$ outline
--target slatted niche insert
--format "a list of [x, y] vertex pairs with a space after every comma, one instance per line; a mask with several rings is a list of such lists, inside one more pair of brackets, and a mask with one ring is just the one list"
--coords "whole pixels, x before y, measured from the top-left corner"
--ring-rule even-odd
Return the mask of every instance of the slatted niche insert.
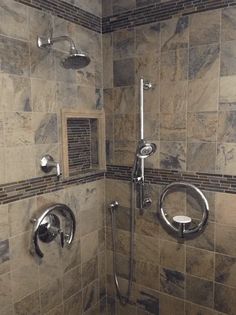
[[105, 160], [105, 125], [103, 112], [97, 111], [82, 113], [71, 111], [62, 111], [63, 146], [63, 169], [65, 177], [92, 172], [99, 170], [105, 170], [106, 161]]

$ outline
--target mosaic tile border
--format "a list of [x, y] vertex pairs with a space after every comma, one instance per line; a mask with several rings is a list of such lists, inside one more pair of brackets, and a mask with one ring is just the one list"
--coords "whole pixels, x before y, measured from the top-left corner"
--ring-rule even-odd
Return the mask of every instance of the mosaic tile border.
[[[154, 169], [145, 169], [145, 175], [146, 181], [152, 184], [161, 184], [166, 185], [173, 182], [178, 181], [183, 181], [194, 184], [198, 187], [203, 190], [218, 192], [223, 192], [227, 193], [236, 194], [236, 176], [226, 175], [212, 174], [196, 172], [197, 173], [184, 172], [172, 170]], [[130, 180], [132, 168], [127, 166], [108, 165], [107, 167], [106, 178], [110, 179], [125, 180]]]
[[54, 15], [69, 21], [73, 23], [78, 24], [92, 30], [100, 33], [102, 28], [102, 19], [99, 17], [93, 14], [83, 10], [69, 3], [65, 2], [61, 0], [15, 0], [15, 1], [32, 7], [41, 10], [49, 12]]
[[234, 6], [236, 5], [236, 0], [172, 0], [167, 2], [162, 3], [158, 3], [143, 7], [138, 8], [128, 11], [123, 12], [112, 16], [104, 17], [102, 23], [102, 32], [105, 33], [112, 32], [117, 30], [126, 28], [130, 28], [154, 22], [166, 20], [172, 18], [176, 16], [183, 16], [206, 11], [216, 9], [227, 7]]
[[73, 185], [78, 185], [87, 183], [99, 180], [104, 179], [104, 175], [105, 175], [103, 171], [98, 171], [100, 172], [95, 172], [78, 176], [72, 176], [67, 179], [62, 179], [58, 180], [58, 179], [55, 175], [51, 175], [47, 176], [34, 178], [13, 183], [5, 184], [0, 185], [0, 204], [5, 204], [23, 199], [28, 198], [35, 196], [60, 190]]

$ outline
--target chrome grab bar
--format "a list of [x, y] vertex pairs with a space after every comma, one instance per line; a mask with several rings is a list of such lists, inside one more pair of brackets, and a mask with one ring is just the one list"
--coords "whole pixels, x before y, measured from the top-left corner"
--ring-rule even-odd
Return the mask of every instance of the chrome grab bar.
[[[162, 192], [160, 198], [160, 210], [161, 218], [166, 224], [171, 231], [176, 233], [180, 236], [178, 237], [184, 238], [185, 235], [189, 235], [197, 233], [201, 231], [207, 223], [209, 215], [209, 205], [207, 200], [201, 190], [194, 185], [186, 182], [175, 182], [166, 186], [164, 190]], [[194, 227], [190, 228], [188, 228], [192, 220], [190, 217], [184, 216], [176, 216], [172, 219], [177, 225], [178, 223], [178, 227], [177, 227], [170, 222], [167, 217], [168, 215], [163, 206], [166, 197], [170, 191], [170, 190], [174, 188], [175, 187], [189, 188], [192, 190], [196, 193], [197, 193], [200, 198], [202, 202], [203, 206], [202, 218], [199, 224]]]

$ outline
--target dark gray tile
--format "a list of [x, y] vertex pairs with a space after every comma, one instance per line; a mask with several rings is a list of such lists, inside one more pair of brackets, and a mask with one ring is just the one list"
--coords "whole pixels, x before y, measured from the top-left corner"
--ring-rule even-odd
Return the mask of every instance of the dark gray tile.
[[180, 298], [184, 298], [185, 282], [185, 276], [183, 273], [176, 271], [164, 268], [160, 268], [160, 287], [161, 291]]
[[135, 81], [134, 74], [135, 69], [134, 64], [134, 59], [125, 59], [121, 60], [118, 60], [114, 61], [113, 66], [113, 67], [114, 86], [124, 86], [133, 85]]
[[202, 305], [208, 307], [212, 308], [213, 306], [213, 282], [198, 278], [190, 276], [186, 276], [186, 299], [194, 303]]

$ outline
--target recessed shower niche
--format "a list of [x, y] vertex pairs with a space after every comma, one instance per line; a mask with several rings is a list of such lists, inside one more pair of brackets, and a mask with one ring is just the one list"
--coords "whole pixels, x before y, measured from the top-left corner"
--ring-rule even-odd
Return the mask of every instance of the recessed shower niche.
[[104, 113], [99, 111], [80, 112], [76, 111], [62, 111], [62, 132], [63, 164], [64, 176], [67, 177], [81, 174], [86, 174], [101, 170], [105, 170], [106, 166], [105, 155], [105, 124]]

